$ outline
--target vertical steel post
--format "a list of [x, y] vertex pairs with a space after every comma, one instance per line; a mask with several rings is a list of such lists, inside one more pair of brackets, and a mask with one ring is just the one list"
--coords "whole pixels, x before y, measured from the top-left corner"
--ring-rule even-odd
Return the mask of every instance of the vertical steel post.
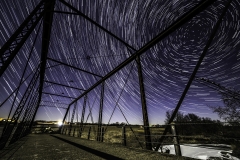
[[91, 130], [91, 126], [89, 127], [88, 136], [88, 141], [90, 138]]
[[[73, 109], [73, 110], [71, 119], [69, 128], [69, 132], [68, 135], [70, 136], [72, 129], [73, 125], [74, 121], [73, 123], [74, 119], [74, 117], [77, 105], [77, 103], [76, 101]], [[73, 135], [74, 137], [74, 133], [73, 131]]]
[[85, 113], [87, 99], [87, 95], [85, 95], [84, 100], [84, 102], [82, 112], [81, 121], [80, 126], [79, 137], [81, 138], [83, 130], [83, 126]]
[[104, 94], [104, 83], [103, 81], [101, 90], [100, 103], [99, 115], [98, 124], [97, 137], [97, 141], [101, 141], [101, 135], [102, 121], [103, 106]]
[[61, 124], [63, 125], [58, 128], [60, 128], [59, 131], [60, 129], [60, 134], [63, 134], [65, 127], [64, 129], [64, 124]]
[[101, 133], [100, 142], [103, 142], [104, 139], [105, 129], [103, 126], [101, 129]]
[[75, 128], [77, 127], [74, 127], [73, 132], [73, 137], [75, 137]]
[[173, 140], [174, 144], [175, 152], [177, 156], [182, 156], [181, 151], [181, 150], [178, 137], [176, 129], [175, 124], [173, 121], [171, 124], [171, 129], [173, 137], [174, 135]]
[[122, 130], [122, 145], [126, 146], [126, 129], [125, 125], [123, 125]]
[[141, 60], [140, 61], [140, 56], [137, 56], [136, 60], [138, 69], [138, 73], [140, 89], [141, 99], [142, 106], [142, 110], [144, 125], [144, 130], [146, 146], [146, 149], [151, 150], [152, 150], [151, 137], [149, 126], [148, 114], [147, 109], [145, 93], [144, 86], [142, 71]]
[[[41, 57], [40, 72], [40, 76], [39, 93], [39, 97], [37, 107], [33, 117], [33, 121], [34, 120], [40, 104], [42, 97], [42, 92], [44, 83], [45, 71], [47, 58], [49, 46], [51, 34], [52, 25], [53, 17], [53, 12], [55, 4], [55, 0], [44, 0], [44, 8], [43, 25], [42, 40], [41, 53]], [[32, 120], [30, 127], [32, 127], [33, 122]]]
[[[62, 124], [65, 124], [65, 121], [67, 117], [67, 115], [69, 111], [71, 104], [69, 104], [63, 119]], [[63, 127], [62, 125], [61, 130]]]

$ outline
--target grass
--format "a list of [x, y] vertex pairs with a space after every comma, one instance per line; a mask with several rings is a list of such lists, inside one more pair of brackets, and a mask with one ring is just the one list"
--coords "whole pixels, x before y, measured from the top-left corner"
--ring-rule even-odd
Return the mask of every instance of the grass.
[[[126, 126], [126, 133], [125, 131], [127, 146], [137, 148], [141, 148], [142, 145], [143, 147], [144, 149], [145, 147], [145, 143], [144, 128], [140, 128], [139, 126], [133, 126], [131, 131], [130, 126]], [[122, 127], [120, 126], [107, 126], [107, 130], [104, 133], [104, 138], [103, 142], [110, 143], [122, 144], [123, 137], [122, 136]], [[156, 139], [154, 135], [161, 135], [164, 129], [165, 128], [151, 128], [150, 131], [152, 135], [152, 141], [156, 141]], [[97, 132], [97, 125], [91, 125], [90, 140], [96, 140], [96, 134], [97, 136], [96, 130]], [[81, 138], [87, 139], [90, 126], [85, 126], [83, 131], [82, 134]], [[75, 134], [74, 136], [77, 137], [77, 132], [79, 132], [79, 129], [75, 129]], [[73, 128], [70, 135], [73, 136], [73, 129], [74, 130]], [[67, 135], [69, 131], [70, 130], [67, 130]], [[106, 130], [106, 126], [102, 126], [105, 128]], [[132, 131], [133, 129], [133, 133]]]
[[[220, 134], [212, 133], [195, 135], [193, 134], [189, 134], [189, 130], [187, 130], [187, 135], [185, 135], [181, 136], [182, 131], [180, 134], [179, 140], [180, 144], [227, 144], [232, 145], [232, 149], [236, 150], [240, 147], [236, 147], [234, 138], [229, 140], [230, 136], [226, 136], [229, 138], [224, 138], [224, 134]], [[130, 126], [126, 126], [126, 142], [128, 147], [139, 148], [145, 148], [145, 140], [144, 129], [139, 126], [132, 126], [132, 130], [131, 131]], [[105, 130], [104, 134], [104, 138], [103, 142], [107, 143], [116, 144], [122, 144], [123, 139], [122, 134], [122, 126], [103, 126]], [[85, 127], [84, 125], [84, 129], [82, 132], [81, 138], [86, 139], [88, 139], [88, 135], [90, 127], [91, 127], [89, 140], [96, 140], [97, 130], [97, 125], [86, 125]], [[152, 146], [154, 147], [158, 144], [156, 143], [161, 136], [164, 130], [164, 128], [150, 128]], [[73, 136], [73, 132], [75, 127], [75, 137], [78, 137], [79, 130], [79, 126], [73, 126], [73, 128], [71, 131], [70, 136]], [[173, 137], [166, 137], [163, 142], [163, 144], [173, 144]], [[239, 135], [237, 130], [232, 131], [228, 130], [225, 130], [225, 135], [233, 135], [237, 134]], [[196, 133], [198, 133], [198, 131], [192, 130]], [[67, 133], [68, 135], [69, 130], [68, 128]], [[172, 135], [169, 132], [168, 135]]]
[[[127, 145], [128, 143], [131, 147], [130, 143], [134, 143], [139, 145], [138, 141], [140, 141], [142, 145], [145, 141], [144, 128], [136, 127], [137, 126], [132, 127], [132, 131], [128, 125], [127, 127], [126, 125], [126, 135]], [[104, 134], [104, 142], [109, 143], [117, 143], [121, 144], [122, 142], [122, 128], [118, 126], [108, 126], [107, 129]], [[210, 137], [206, 137], [202, 135], [196, 135], [194, 136], [187, 137], [183, 138], [180, 138], [180, 143], [192, 142], [209, 141], [210, 139]], [[160, 138], [164, 130], [164, 128], [150, 128], [152, 142], [157, 141], [158, 138]], [[90, 140], [95, 140], [96, 138], [97, 126], [91, 125]], [[83, 131], [82, 134], [81, 138], [87, 139], [90, 126], [85, 126]], [[172, 137], [168, 137], [170, 138], [165, 138], [165, 142], [172, 143]], [[79, 129], [75, 129], [75, 137], [79, 131]], [[73, 131], [74, 129], [73, 128], [70, 135], [72, 136], [73, 135]], [[106, 128], [104, 125], [103, 127], [106, 129]], [[68, 133], [69, 129], [67, 132]]]
[[[184, 134], [181, 130], [179, 139], [180, 143], [221, 143], [232, 144], [231, 140], [224, 138], [225, 137], [236, 137], [236, 135], [240, 135], [240, 131], [234, 130], [235, 131], [226, 130], [224, 131], [224, 135], [222, 134], [211, 133], [205, 134], [201, 134], [201, 133], [197, 131], [196, 130], [195, 135], [190, 133]], [[106, 130], [104, 134], [104, 142], [109, 143], [122, 143], [122, 126], [104, 126], [102, 127]], [[140, 128], [139, 126], [131, 126], [132, 130], [131, 131], [130, 126], [126, 126], [126, 137], [128, 144], [130, 145], [129, 143], [137, 143], [138, 145], [138, 139], [142, 144], [145, 141], [144, 128]], [[96, 140], [97, 130], [97, 125], [85, 125], [83, 130], [82, 133], [81, 138], [87, 139], [88, 137], [88, 133], [91, 126], [90, 135], [90, 140]], [[161, 136], [164, 130], [164, 128], [159, 128], [155, 127], [157, 128], [150, 128], [152, 142], [154, 142], [158, 140]], [[73, 137], [73, 132], [75, 128], [75, 134], [74, 136], [77, 137], [79, 132], [79, 126], [74, 125], [71, 131], [70, 135]], [[165, 142], [168, 143], [172, 143], [173, 137], [167, 137], [169, 138], [165, 138]], [[67, 133], [68, 134], [69, 133], [69, 129], [68, 128]], [[197, 135], [196, 133], [200, 133], [200, 134]], [[170, 134], [168, 133], [168, 135], [172, 135]]]

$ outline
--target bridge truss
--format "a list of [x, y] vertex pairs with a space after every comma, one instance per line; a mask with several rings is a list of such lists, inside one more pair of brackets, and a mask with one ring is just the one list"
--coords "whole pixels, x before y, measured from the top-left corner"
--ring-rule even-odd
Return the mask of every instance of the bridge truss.
[[[52, 107], [57, 109], [62, 117], [63, 125], [67, 120], [67, 116], [71, 114], [70, 132], [74, 119], [80, 115], [80, 137], [84, 121], [91, 122], [87, 120], [90, 114], [93, 121], [97, 123], [97, 140], [101, 141], [100, 135], [103, 123], [110, 122], [114, 112], [118, 112], [116, 118], [121, 117], [128, 123], [131, 116], [141, 119], [144, 130], [146, 149], [152, 150], [152, 141], [149, 127], [150, 123], [156, 123], [152, 117], [157, 115], [166, 110], [163, 106], [169, 105], [168, 109], [174, 110], [168, 124], [172, 122], [181, 106], [185, 107], [184, 100], [197, 93], [203, 94], [207, 92], [219, 98], [219, 93], [225, 93], [239, 99], [239, 95], [231, 88], [239, 89], [240, 43], [239, 37], [240, 21], [238, 12], [240, 5], [237, 0], [203, 0], [194, 2], [184, 1], [169, 2], [165, 1], [144, 1], [134, 0], [130, 2], [113, 0], [108, 2], [100, 1], [48, 0], [36, 0], [25, 6], [19, 2], [9, 0], [0, 2], [1, 6], [7, 8], [2, 16], [1, 29], [2, 38], [1, 43], [0, 58], [1, 108], [7, 108], [7, 119], [11, 119], [4, 126], [0, 141], [0, 150], [30, 133], [36, 115], [41, 114], [42, 107]], [[159, 138], [155, 151], [159, 149], [164, 137]], [[170, 129], [166, 127], [163, 136]]]

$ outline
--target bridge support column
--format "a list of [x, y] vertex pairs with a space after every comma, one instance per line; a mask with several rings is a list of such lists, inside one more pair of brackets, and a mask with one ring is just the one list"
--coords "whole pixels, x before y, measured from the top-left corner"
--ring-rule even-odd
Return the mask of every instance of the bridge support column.
[[102, 127], [102, 118], [103, 106], [104, 92], [104, 83], [103, 81], [101, 91], [100, 104], [99, 117], [98, 122], [97, 137], [97, 141], [101, 141], [101, 137]]
[[142, 71], [140, 56], [137, 56], [136, 60], [138, 69], [138, 75], [139, 79], [140, 91], [141, 99], [142, 109], [144, 128], [145, 139], [146, 145], [146, 149], [151, 150], [152, 150], [151, 137], [149, 125], [148, 115], [146, 101], [144, 86]]
[[85, 112], [87, 100], [87, 93], [84, 98], [84, 102], [82, 112], [81, 120], [79, 134], [80, 139], [83, 131], [83, 127]]
[[175, 152], [177, 156], [182, 156], [181, 151], [181, 150], [178, 137], [176, 129], [175, 124], [173, 121], [171, 124], [171, 128], [172, 134], [174, 137], [173, 138], [174, 144]]

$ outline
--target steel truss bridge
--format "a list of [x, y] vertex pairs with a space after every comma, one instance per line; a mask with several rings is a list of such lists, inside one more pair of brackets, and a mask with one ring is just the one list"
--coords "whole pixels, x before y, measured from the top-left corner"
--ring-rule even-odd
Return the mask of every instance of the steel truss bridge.
[[[0, 150], [29, 134], [37, 114], [42, 107], [52, 107], [63, 110], [62, 122], [64, 123], [70, 114], [70, 129], [79, 113], [81, 127], [86, 119], [87, 110], [91, 116], [97, 117], [97, 135], [101, 132], [104, 118], [109, 117], [109, 122], [116, 108], [118, 108], [128, 123], [125, 115], [128, 109], [121, 107], [137, 98], [143, 121], [146, 149], [152, 149], [149, 125], [149, 104], [148, 99], [158, 94], [171, 96], [166, 88], [170, 86], [172, 92], [178, 92], [173, 113], [167, 124], [172, 123], [192, 85], [199, 84], [205, 85], [208, 89], [229, 95], [239, 100], [239, 93], [234, 91], [231, 87], [239, 88], [239, 68], [239, 28], [240, 20], [237, 14], [239, 5], [237, 0], [203, 0], [194, 2], [184, 1], [169, 2], [161, 1], [114, 1], [109, 2], [99, 1], [47, 0], [32, 1], [24, 8], [17, 8], [26, 6], [19, 1], [3, 1], [0, 4], [7, 9], [1, 17], [1, 33], [2, 37], [0, 54], [1, 108], [8, 106], [8, 119], [12, 120], [5, 124], [0, 141]], [[170, 74], [169, 82], [163, 83], [159, 75]], [[164, 136], [159, 139], [155, 150], [157, 151], [163, 141]], [[167, 135], [169, 128], [168, 124], [162, 135]], [[114, 106], [113, 112], [108, 111], [107, 106]], [[191, 35], [196, 39], [200, 43], [190, 40]], [[154, 90], [155, 95], [151, 95], [149, 90]], [[82, 110], [78, 112], [78, 105], [82, 106]], [[161, 91], [158, 86], [165, 86]], [[178, 87], [178, 80], [182, 87]], [[200, 26], [194, 28], [199, 22]], [[19, 21], [13, 21], [14, 17]], [[178, 39], [173, 37], [183, 37]], [[158, 84], [150, 87], [154, 83]]]

